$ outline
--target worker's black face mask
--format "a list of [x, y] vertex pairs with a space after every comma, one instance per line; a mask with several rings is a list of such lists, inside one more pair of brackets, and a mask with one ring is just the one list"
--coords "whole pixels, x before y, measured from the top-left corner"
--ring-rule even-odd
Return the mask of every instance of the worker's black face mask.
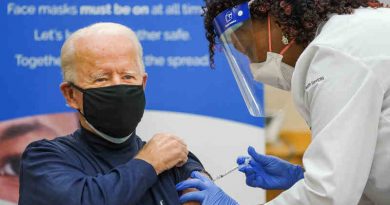
[[[126, 138], [135, 130], [143, 115], [145, 107], [145, 97], [142, 85], [117, 85], [105, 87], [83, 89], [71, 83], [69, 84], [83, 93], [83, 114], [79, 111], [85, 118], [90, 125], [97, 130], [99, 135], [108, 135], [109, 138], [114, 140], [108, 140], [116, 143], [121, 143], [120, 138]], [[107, 137], [101, 136], [105, 138]]]

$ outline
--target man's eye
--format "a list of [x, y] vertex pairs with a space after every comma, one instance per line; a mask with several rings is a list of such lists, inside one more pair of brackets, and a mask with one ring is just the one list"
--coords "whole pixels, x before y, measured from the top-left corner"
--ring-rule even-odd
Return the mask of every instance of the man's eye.
[[127, 80], [134, 79], [135, 77], [131, 75], [125, 75], [123, 78]]
[[97, 82], [104, 82], [108, 79], [106, 78], [98, 78], [94, 81]]
[[11, 157], [8, 159], [7, 160], [3, 167], [0, 168], [0, 173], [1, 175], [10, 176], [19, 176], [20, 172], [20, 157], [14, 156], [15, 157]]

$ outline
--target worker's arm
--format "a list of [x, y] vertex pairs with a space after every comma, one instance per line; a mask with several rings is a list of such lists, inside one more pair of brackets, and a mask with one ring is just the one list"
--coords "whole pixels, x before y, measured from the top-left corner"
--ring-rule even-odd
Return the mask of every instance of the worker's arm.
[[[377, 139], [379, 122], [384, 91], [376, 76], [358, 59], [328, 47], [313, 46], [311, 51], [305, 53], [312, 55], [312, 62], [300, 62], [305, 66], [310, 67], [306, 76], [306, 85], [299, 85], [306, 87], [305, 92], [293, 94], [302, 96], [310, 115], [310, 121], [313, 139], [303, 157], [305, 172], [305, 177], [292, 187], [266, 205], [306, 205], [319, 204], [323, 205], [344, 204], [358, 204], [367, 182], [373, 160]], [[298, 69], [294, 75], [303, 75]]]

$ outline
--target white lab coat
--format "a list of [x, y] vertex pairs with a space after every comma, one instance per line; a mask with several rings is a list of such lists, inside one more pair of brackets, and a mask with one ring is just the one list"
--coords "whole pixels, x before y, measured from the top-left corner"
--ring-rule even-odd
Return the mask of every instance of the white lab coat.
[[312, 141], [304, 155], [303, 162], [306, 170], [305, 177], [266, 205], [390, 205], [390, 9], [369, 9], [358, 9], [351, 15], [334, 15], [325, 24], [316, 38], [305, 50], [297, 62], [292, 81], [292, 92], [296, 106], [311, 128], [312, 134]]

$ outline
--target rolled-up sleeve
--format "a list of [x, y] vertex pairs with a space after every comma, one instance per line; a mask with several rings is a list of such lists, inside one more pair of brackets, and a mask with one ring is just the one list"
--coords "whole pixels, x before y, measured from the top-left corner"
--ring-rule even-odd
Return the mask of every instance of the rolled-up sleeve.
[[188, 156], [188, 160], [182, 167], [176, 168], [175, 172], [175, 176], [176, 182], [174, 183], [178, 183], [187, 179], [190, 178], [192, 172], [195, 171], [206, 172], [203, 166], [200, 161], [194, 154], [190, 152]]

